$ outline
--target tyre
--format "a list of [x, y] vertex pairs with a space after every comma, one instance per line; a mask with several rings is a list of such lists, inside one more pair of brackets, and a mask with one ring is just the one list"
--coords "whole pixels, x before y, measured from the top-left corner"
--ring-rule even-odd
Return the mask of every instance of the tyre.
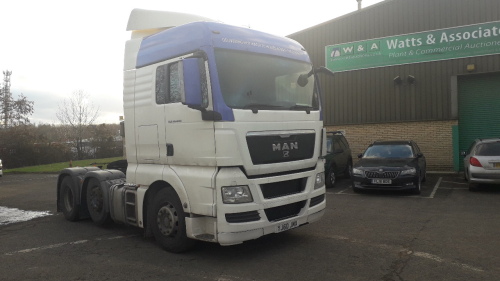
[[60, 208], [62, 211], [66, 220], [75, 221], [79, 219], [79, 210], [80, 206], [77, 203], [77, 194], [76, 187], [74, 187], [74, 183], [70, 176], [65, 176], [62, 181], [59, 192], [59, 200]]
[[86, 191], [86, 195], [87, 207], [91, 218], [94, 223], [98, 225], [105, 225], [111, 223], [111, 218], [109, 212], [107, 191], [108, 192], [110, 191], [104, 189], [96, 178], [91, 178], [88, 183]]
[[421, 194], [421, 183], [422, 181], [420, 176], [418, 179], [418, 181], [415, 188], [412, 191], [413, 194], [417, 195]]
[[352, 171], [353, 167], [352, 160], [351, 158], [348, 162], [348, 164], [345, 171], [344, 172], [344, 176], [347, 178], [351, 178], [352, 176]]
[[184, 212], [179, 198], [175, 191], [171, 188], [164, 188], [154, 195], [154, 198], [151, 204], [148, 208], [148, 221], [156, 241], [161, 245], [161, 247], [170, 252], [177, 253], [184, 252], [194, 247], [196, 241], [186, 237], [186, 225], [185, 221], [186, 215]]
[[331, 188], [335, 185], [336, 181], [336, 175], [335, 175], [333, 167], [331, 167], [328, 172], [327, 175], [326, 179], [326, 183], [325, 183], [327, 188]]

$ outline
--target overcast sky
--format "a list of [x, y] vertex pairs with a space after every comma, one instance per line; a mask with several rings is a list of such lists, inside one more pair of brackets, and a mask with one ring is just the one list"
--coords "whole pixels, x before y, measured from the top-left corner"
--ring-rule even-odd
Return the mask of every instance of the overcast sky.
[[[2, 0], [0, 4], [0, 70], [12, 70], [11, 83], [11, 91], [15, 99], [21, 93], [34, 102], [35, 113], [30, 117], [31, 123], [58, 124], [56, 113], [59, 105], [75, 91], [82, 90], [86, 92], [95, 106], [100, 108], [100, 116], [99, 123], [118, 123], [122, 111], [122, 79], [124, 44], [130, 37], [130, 33], [125, 30], [130, 12], [134, 8], [179, 12], [200, 15], [233, 25], [246, 27], [278, 35], [285, 36], [305, 29], [357, 10], [357, 0], [309, 0], [305, 1], [257, 0], [249, 1], [203, 0], [180, 1], [126, 0], [117, 1], [95, 0], [79, 1], [59, 0]], [[367, 7], [383, 0], [363, 0], [362, 6]]]

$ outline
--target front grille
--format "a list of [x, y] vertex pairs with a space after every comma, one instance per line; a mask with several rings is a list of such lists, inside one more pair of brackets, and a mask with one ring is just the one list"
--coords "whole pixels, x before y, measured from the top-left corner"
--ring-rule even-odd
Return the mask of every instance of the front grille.
[[263, 133], [257, 132], [249, 132], [246, 137], [248, 147], [252, 162], [255, 165], [279, 163], [295, 161], [307, 159], [311, 159], [314, 155], [315, 141], [316, 136], [314, 130], [297, 132], [296, 131], [274, 132]]
[[325, 197], [325, 196], [323, 193], [322, 195], [312, 198], [311, 198], [309, 207], [312, 207], [317, 205], [324, 201]]
[[366, 177], [371, 179], [376, 178], [381, 178], [392, 179], [397, 178], [400, 172], [398, 171], [386, 171], [382, 172], [374, 171], [365, 171], [365, 175]]
[[306, 186], [307, 178], [302, 178], [298, 179], [290, 180], [286, 181], [263, 184], [260, 185], [261, 190], [265, 199], [280, 197], [293, 194], [296, 194], [304, 191]]
[[298, 202], [282, 206], [281, 206], [265, 209], [265, 213], [269, 221], [278, 221], [293, 217], [298, 215], [301, 209], [305, 206], [306, 202], [307, 201], [302, 201]]
[[239, 223], [256, 221], [260, 220], [260, 216], [258, 212], [259, 211], [248, 211], [250, 212], [233, 213], [225, 214], [226, 220], [227, 222], [232, 223]]

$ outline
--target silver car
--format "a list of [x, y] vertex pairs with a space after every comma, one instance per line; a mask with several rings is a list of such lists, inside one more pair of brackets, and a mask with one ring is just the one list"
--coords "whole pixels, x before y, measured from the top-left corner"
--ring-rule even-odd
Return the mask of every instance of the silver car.
[[478, 139], [474, 141], [466, 152], [462, 152], [464, 159], [464, 172], [465, 178], [468, 182], [470, 191], [475, 191], [478, 184], [500, 184], [500, 138], [493, 138], [489, 139]]

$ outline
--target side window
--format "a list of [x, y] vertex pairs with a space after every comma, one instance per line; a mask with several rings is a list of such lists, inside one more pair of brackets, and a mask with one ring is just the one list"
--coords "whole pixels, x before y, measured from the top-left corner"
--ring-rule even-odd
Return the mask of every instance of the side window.
[[332, 153], [333, 151], [332, 139], [331, 138], [327, 138], [327, 153]]
[[174, 63], [169, 65], [169, 81], [170, 79], [169, 87], [170, 85], [169, 92], [170, 92], [169, 97], [169, 101], [170, 103], [181, 102], [181, 76], [179, 70], [179, 63]]
[[177, 62], [175, 63], [158, 66], [156, 70], [156, 86], [155, 84], [156, 102], [158, 104], [163, 104], [181, 102], [181, 79], [179, 69], [179, 63]]
[[[156, 99], [156, 104], [165, 104], [182, 102], [183, 81], [182, 80], [182, 69], [181, 62], [174, 62], [174, 63], [158, 66], [156, 70], [156, 83], [155, 87]], [[200, 72], [202, 103], [202, 107], [208, 107], [208, 87], [207, 74], [205, 66], [205, 62], [202, 58], [198, 60]]]
[[155, 87], [156, 99], [156, 103], [159, 104], [166, 104], [168, 101], [167, 97], [168, 93], [168, 65], [162, 65], [157, 67], [156, 72], [156, 83]]

